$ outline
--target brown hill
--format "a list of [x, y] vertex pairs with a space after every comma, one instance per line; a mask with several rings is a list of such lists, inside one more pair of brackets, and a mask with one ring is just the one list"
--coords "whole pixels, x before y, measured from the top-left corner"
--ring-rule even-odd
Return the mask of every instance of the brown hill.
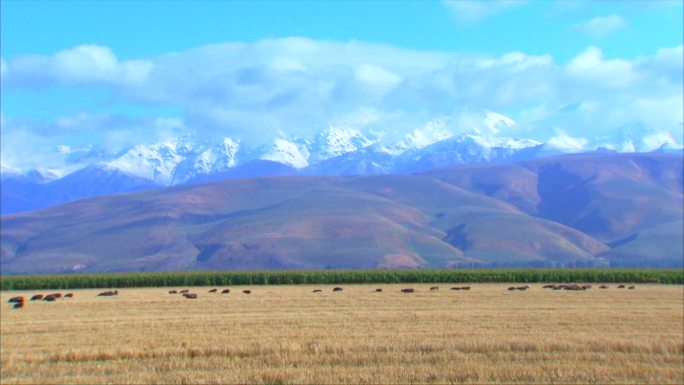
[[[33, 212], [1, 216], [1, 261], [2, 273], [23, 273], [80, 271], [140, 271], [185, 269], [400, 268], [503, 266], [532, 266], [681, 265], [682, 231], [675, 223], [682, 218], [682, 156], [655, 154], [588, 154], [559, 157], [506, 165], [471, 165], [414, 175], [339, 177], [270, 177], [224, 181], [88, 199]], [[649, 247], [666, 239], [672, 246]]]

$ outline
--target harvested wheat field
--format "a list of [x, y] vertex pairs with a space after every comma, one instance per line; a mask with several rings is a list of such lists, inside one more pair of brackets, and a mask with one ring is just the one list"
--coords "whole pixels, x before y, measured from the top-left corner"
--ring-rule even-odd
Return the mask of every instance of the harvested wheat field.
[[[543, 289], [540, 283], [525, 291], [508, 291], [508, 285], [474, 284], [469, 291], [451, 291], [449, 284], [430, 291], [430, 285], [347, 285], [335, 293], [332, 286], [274, 286], [232, 287], [230, 294], [209, 293], [209, 287], [189, 288], [199, 298], [187, 299], [178, 294], [167, 294], [171, 288], [141, 289], [121, 289], [118, 296], [96, 296], [101, 290], [73, 290], [74, 298], [60, 298], [53, 302], [27, 301], [35, 292], [2, 292], [1, 337], [1, 383], [457, 383], [684, 383], [684, 295], [682, 286], [638, 285], [635, 290], [611, 288], [574, 291]], [[25, 308], [13, 309], [7, 302], [11, 296], [27, 296]], [[414, 287], [415, 293], [401, 293], [402, 288]]]

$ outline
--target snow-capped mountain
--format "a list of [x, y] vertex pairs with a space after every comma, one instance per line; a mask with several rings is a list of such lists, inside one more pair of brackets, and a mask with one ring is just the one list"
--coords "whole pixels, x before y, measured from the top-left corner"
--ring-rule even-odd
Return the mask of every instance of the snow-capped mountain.
[[3, 182], [3, 213], [34, 209], [78, 198], [131, 191], [152, 187], [205, 182], [215, 180], [274, 175], [347, 175], [403, 173], [461, 164], [478, 163], [510, 162], [560, 154], [600, 150], [623, 152], [659, 151], [681, 153], [683, 146], [669, 134], [637, 122], [619, 128], [606, 136], [594, 139], [578, 138], [560, 134], [543, 141], [508, 137], [516, 123], [511, 119], [495, 112], [471, 111], [458, 119], [436, 118], [425, 123], [392, 142], [379, 140], [387, 135], [379, 130], [369, 135], [356, 128], [331, 126], [310, 137], [291, 137], [282, 132], [258, 147], [245, 146], [238, 138], [227, 137], [216, 141], [201, 141], [189, 136], [170, 139], [160, 143], [134, 146], [113, 154], [86, 147], [75, 149], [59, 146], [57, 153], [63, 155], [63, 168], [41, 168], [24, 172], [3, 163], [0, 172]]
[[306, 147], [303, 143], [299, 143], [283, 138], [276, 138], [270, 143], [264, 146], [260, 149], [258, 159], [271, 161], [280, 163], [297, 168], [302, 168], [308, 166], [309, 153]]
[[173, 172], [172, 184], [177, 184], [182, 183], [202, 175], [214, 174], [223, 172], [237, 166], [238, 162], [238, 151], [240, 147], [239, 142], [230, 138], [224, 138], [216, 143], [200, 145], [196, 146], [197, 150], [191, 153], [176, 166]]
[[160, 185], [168, 185], [172, 184], [175, 169], [181, 162], [190, 156], [195, 145], [194, 141], [190, 138], [186, 137], [177, 138], [158, 144], [148, 145], [139, 145], [135, 146], [117, 158], [109, 162], [105, 162], [101, 167], [116, 170], [143, 178], [154, 182]]
[[309, 164], [312, 164], [341, 155], [355, 151], [369, 146], [377, 142], [377, 139], [370, 139], [361, 133], [358, 129], [350, 128], [341, 128], [330, 126], [327, 129], [320, 132], [311, 143], [309, 147]]
[[470, 163], [489, 163], [522, 160], [534, 157], [536, 151], [543, 143], [533, 140], [496, 137], [489, 137], [473, 134], [462, 134], [435, 143], [429, 146], [404, 152], [397, 160], [397, 171], [404, 172], [426, 170], [433, 168]]
[[416, 128], [402, 139], [396, 143], [386, 147], [387, 152], [394, 155], [398, 155], [408, 150], [424, 148], [432, 144], [449, 138], [453, 136], [453, 132], [449, 129], [447, 119], [442, 118], [429, 121], [422, 127]]

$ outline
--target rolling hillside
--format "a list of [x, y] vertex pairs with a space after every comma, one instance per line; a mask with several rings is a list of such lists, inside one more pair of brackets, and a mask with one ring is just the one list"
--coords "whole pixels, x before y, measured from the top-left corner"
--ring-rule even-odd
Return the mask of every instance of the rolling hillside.
[[280, 176], [220, 181], [86, 199], [33, 212], [1, 216], [1, 267], [4, 274], [27, 273], [137, 271], [195, 269], [443, 268], [529, 266], [566, 267], [599, 266], [682, 266], [683, 167], [681, 155], [592, 153], [541, 159], [511, 164], [467, 165], [410, 175], [333, 176], [329, 177]]

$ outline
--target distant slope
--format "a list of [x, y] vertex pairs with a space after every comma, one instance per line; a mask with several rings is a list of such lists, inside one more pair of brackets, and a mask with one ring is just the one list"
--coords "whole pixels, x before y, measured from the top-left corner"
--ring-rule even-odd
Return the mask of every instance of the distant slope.
[[342, 177], [277, 176], [190, 185], [87, 199], [38, 211], [2, 216], [0, 266], [4, 273], [139, 271], [190, 269], [439, 268], [488, 267], [682, 266], [683, 233], [682, 156], [662, 154], [613, 154], [599, 153], [558, 157], [504, 165], [469, 165], [412, 175], [385, 175]]

